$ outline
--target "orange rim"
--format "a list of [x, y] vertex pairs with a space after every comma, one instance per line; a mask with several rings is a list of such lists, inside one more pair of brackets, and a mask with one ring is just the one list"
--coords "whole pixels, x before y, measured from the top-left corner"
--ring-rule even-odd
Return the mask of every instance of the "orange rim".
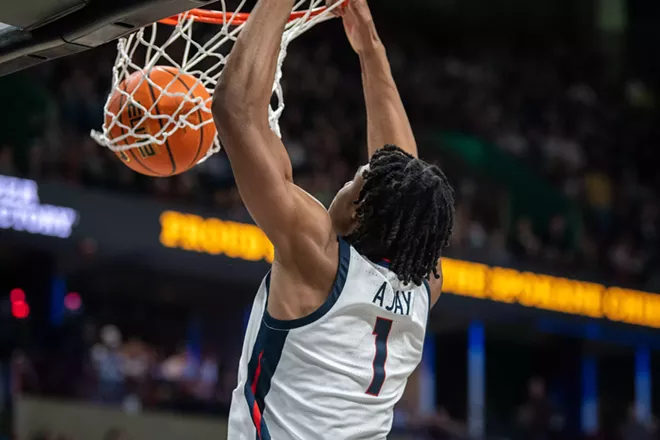
[[[231, 21], [231, 25], [236, 26], [244, 24], [248, 20], [250, 13], [242, 13], [227, 12], [199, 9], [193, 9], [188, 12], [187, 18], [199, 22], [222, 25]], [[292, 12], [289, 22], [303, 17], [309, 12], [310, 17], [317, 16], [326, 11], [327, 7], [321, 7], [310, 10]], [[160, 23], [173, 26], [177, 25], [180, 17], [185, 14], [180, 14], [159, 21]]]

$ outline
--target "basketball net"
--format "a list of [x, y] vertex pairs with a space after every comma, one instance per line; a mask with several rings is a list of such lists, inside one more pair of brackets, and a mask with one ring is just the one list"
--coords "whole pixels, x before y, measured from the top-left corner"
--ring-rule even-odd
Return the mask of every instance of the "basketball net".
[[[118, 41], [116, 59], [113, 70], [112, 89], [104, 108], [105, 123], [100, 131], [92, 131], [91, 136], [96, 142], [116, 153], [153, 144], [163, 145], [176, 130], [186, 127], [198, 130], [204, 125], [214, 123], [212, 118], [190, 117], [201, 111], [210, 114], [210, 99], [195, 98], [192, 93], [193, 88], [185, 95], [167, 91], [168, 86], [177, 81], [178, 75], [165, 88], [150, 80], [149, 75], [141, 75], [140, 83], [130, 93], [119, 87], [124, 80], [137, 71], [149, 72], [155, 65], [173, 65], [182, 73], [195, 76], [206, 88], [211, 96], [221, 75], [231, 48], [245, 25], [248, 14], [239, 13], [248, 0], [241, 0], [239, 6], [232, 12], [227, 11], [225, 0], [221, 0], [222, 11], [194, 10], [146, 27]], [[279, 119], [284, 109], [283, 91], [280, 83], [282, 76], [282, 66], [287, 53], [287, 46], [297, 37], [315, 25], [332, 17], [331, 10], [341, 5], [341, 1], [326, 9], [322, 7], [325, 0], [298, 0], [283, 35], [273, 88], [273, 99], [268, 111], [270, 127], [280, 137]], [[147, 108], [135, 99], [133, 95], [145, 81], [161, 93], [151, 107]], [[158, 102], [165, 97], [183, 98], [180, 107], [169, 114], [157, 113]], [[119, 117], [131, 104], [143, 112], [143, 117], [130, 126], [122, 123]], [[113, 92], [123, 95], [123, 105], [115, 112], [108, 109]], [[161, 129], [156, 133], [147, 133], [142, 129], [150, 119], [160, 120]], [[217, 136], [209, 153], [197, 163], [202, 162], [221, 149]], [[118, 126], [123, 135], [111, 137], [110, 132]]]

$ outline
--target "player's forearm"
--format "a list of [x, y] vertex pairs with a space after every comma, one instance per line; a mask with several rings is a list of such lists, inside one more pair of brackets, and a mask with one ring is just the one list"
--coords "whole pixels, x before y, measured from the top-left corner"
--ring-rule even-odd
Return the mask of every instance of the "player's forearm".
[[385, 49], [378, 37], [374, 28], [372, 45], [359, 53], [361, 66], [364, 92], [367, 112], [368, 132], [368, 148], [370, 157], [380, 148], [387, 144], [394, 144], [417, 157], [417, 147], [409, 121], [390, 68]]
[[234, 45], [214, 94], [214, 107], [219, 111], [228, 112], [259, 111], [266, 115], [271, 96], [283, 32], [293, 7], [294, 0], [260, 0], [251, 13], [248, 21]]

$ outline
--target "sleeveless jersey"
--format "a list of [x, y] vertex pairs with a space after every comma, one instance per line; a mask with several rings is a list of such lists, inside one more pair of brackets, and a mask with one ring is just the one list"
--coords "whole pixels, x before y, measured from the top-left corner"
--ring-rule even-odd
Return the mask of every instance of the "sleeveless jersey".
[[373, 440], [385, 439], [392, 426], [394, 404], [402, 397], [408, 378], [421, 360], [423, 344], [430, 307], [430, 290], [428, 286], [403, 285], [389, 269], [369, 261], [340, 238], [338, 271], [334, 285], [327, 299], [319, 309], [304, 318], [286, 321], [275, 319], [268, 314], [267, 308], [270, 274], [262, 282], [253, 305], [245, 337], [238, 374], [238, 386], [233, 392], [229, 420], [228, 440], [352, 440], [356, 439]]

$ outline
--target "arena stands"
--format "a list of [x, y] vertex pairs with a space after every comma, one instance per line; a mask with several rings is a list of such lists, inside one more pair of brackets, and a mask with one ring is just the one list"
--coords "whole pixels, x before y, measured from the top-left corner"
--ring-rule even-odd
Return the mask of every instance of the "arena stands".
[[[411, 37], [414, 54], [395, 44], [390, 45], [390, 58], [412, 118], [419, 133], [435, 130], [457, 131], [495, 145], [533, 169], [580, 208], [579, 226], [569, 226], [568, 214], [559, 212], [534, 226], [525, 217], [508, 218], [505, 189], [493, 190], [492, 182], [480, 182], [468, 174], [452, 173], [453, 166], [448, 170], [459, 193], [459, 215], [467, 216], [456, 236], [456, 246], [495, 247], [495, 252], [562, 265], [582, 264], [588, 267], [606, 267], [619, 282], [652, 282], [656, 260], [658, 209], [655, 199], [657, 183], [649, 159], [656, 134], [654, 98], [650, 88], [635, 78], [609, 79], [598, 55], [564, 49], [532, 54], [497, 48], [484, 48], [468, 53], [440, 53], [426, 46], [423, 36]], [[89, 130], [100, 127], [102, 109], [107, 92], [112, 48], [105, 48], [76, 58], [42, 66], [19, 78], [3, 78], [4, 90], [31, 96], [31, 119], [14, 125], [20, 127], [0, 149], [0, 173], [42, 180], [54, 180], [127, 192], [147, 192], [159, 199], [194, 201], [227, 210], [242, 211], [225, 155], [220, 154], [189, 173], [171, 179], [145, 179], [132, 172], [88, 138]], [[282, 121], [284, 137], [293, 160], [298, 181], [327, 205], [340, 183], [346, 181], [363, 158], [365, 129], [360, 77], [350, 52], [327, 41], [309, 38], [290, 52], [284, 78], [287, 110]], [[425, 154], [442, 164], [442, 145], [423, 145]], [[569, 237], [569, 228], [580, 229], [576, 237]], [[505, 240], [507, 249], [498, 249]]]

